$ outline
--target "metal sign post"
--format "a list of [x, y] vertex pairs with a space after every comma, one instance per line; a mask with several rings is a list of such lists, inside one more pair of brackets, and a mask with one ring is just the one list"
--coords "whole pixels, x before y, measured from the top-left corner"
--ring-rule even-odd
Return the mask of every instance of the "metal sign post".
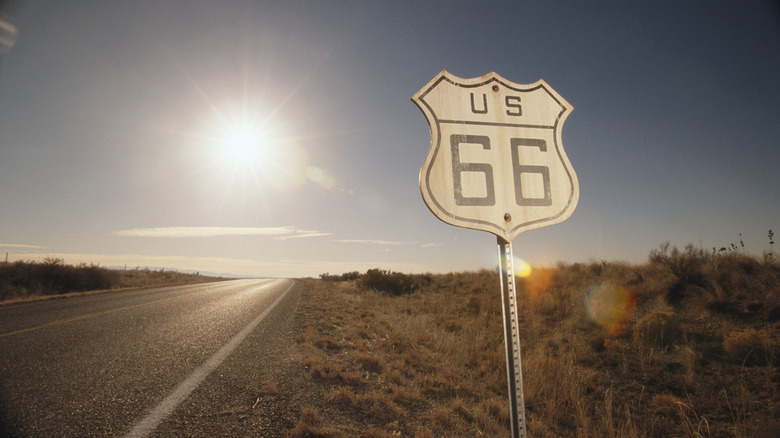
[[579, 187], [576, 175], [563, 149], [561, 138], [561, 126], [573, 107], [542, 80], [526, 85], [513, 83], [494, 73], [471, 79], [460, 78], [443, 70], [411, 98], [428, 120], [431, 133], [431, 145], [420, 172], [420, 189], [424, 201], [433, 214], [448, 224], [490, 232], [498, 238], [508, 384], [513, 438], [526, 438], [526, 422], [524, 408], [515, 281], [511, 241], [522, 232], [562, 222], [571, 215], [579, 200]]
[[526, 438], [526, 428], [522, 376], [521, 355], [519, 341], [519, 329], [513, 257], [511, 242], [507, 241], [501, 237], [497, 237], [500, 265], [503, 322], [505, 337], [506, 363], [512, 434], [513, 438]]

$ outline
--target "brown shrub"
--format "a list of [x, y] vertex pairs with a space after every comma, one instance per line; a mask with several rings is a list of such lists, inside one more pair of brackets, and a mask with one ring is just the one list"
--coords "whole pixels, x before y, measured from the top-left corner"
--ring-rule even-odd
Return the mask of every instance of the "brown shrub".
[[707, 254], [701, 249], [688, 244], [682, 252], [667, 242], [661, 245], [659, 249], [650, 251], [649, 262], [654, 265], [659, 265], [664, 267], [672, 273], [682, 282], [686, 285], [702, 285], [704, 276], [703, 270], [708, 258]]
[[669, 312], [652, 312], [638, 321], [633, 330], [633, 335], [635, 342], [664, 348], [681, 341], [683, 337], [683, 333], [676, 314]]
[[316, 424], [320, 422], [320, 417], [318, 409], [314, 407], [305, 406], [301, 408], [301, 415], [300, 420], [308, 424]]
[[358, 352], [355, 356], [355, 361], [363, 370], [371, 372], [380, 372], [382, 369], [382, 364], [380, 359], [370, 354], [362, 353]]
[[94, 265], [81, 264], [77, 266], [65, 264], [63, 259], [48, 257], [41, 262], [29, 262], [19, 261], [12, 263], [0, 263], [0, 300], [40, 295], [56, 295], [77, 292], [110, 289], [120, 286], [120, 278], [119, 271], [107, 269]]
[[324, 395], [324, 400], [330, 403], [341, 404], [349, 406], [355, 406], [357, 401], [357, 397], [351, 388], [344, 386], [340, 386], [331, 390]]
[[450, 408], [463, 419], [468, 422], [474, 421], [474, 415], [468, 408], [462, 399], [456, 397], [450, 404]]
[[681, 399], [672, 395], [664, 394], [657, 394], [652, 399], [652, 404], [656, 410], [656, 412], [663, 413], [671, 413], [678, 412], [682, 403]]
[[345, 384], [355, 386], [359, 386], [363, 384], [362, 376], [358, 373], [348, 371], [342, 366], [331, 363], [324, 363], [316, 359], [312, 359], [306, 362], [309, 368], [309, 375], [314, 378], [325, 380], [338, 380]]
[[771, 363], [772, 349], [772, 341], [766, 332], [753, 329], [749, 329], [742, 331], [733, 331], [724, 338], [723, 347], [729, 358], [735, 361], [740, 362], [746, 365], [758, 365]]
[[481, 401], [478, 410], [484, 412], [490, 417], [500, 422], [509, 422], [509, 414], [508, 410], [507, 405], [504, 401], [494, 398]]
[[431, 280], [431, 275], [415, 275], [405, 274], [388, 270], [374, 269], [369, 269], [358, 281], [359, 287], [365, 290], [372, 290], [396, 296], [412, 293], [430, 284]]
[[423, 425], [420, 429], [415, 432], [414, 438], [434, 438], [435, 436], [431, 430], [424, 426]]
[[338, 343], [333, 341], [334, 340], [327, 338], [321, 337], [313, 340], [313, 344], [319, 348], [326, 351], [330, 350], [337, 351], [342, 347]]
[[452, 333], [460, 331], [462, 329], [462, 325], [460, 321], [454, 319], [450, 319], [442, 323], [442, 328], [443, 328], [447, 331]]
[[486, 430], [488, 436], [502, 436], [505, 432], [505, 428], [509, 423], [508, 404], [494, 398], [490, 398], [482, 401], [475, 409], [473, 422], [482, 430]]
[[422, 401], [420, 394], [413, 389], [411, 390], [406, 387], [400, 386], [394, 386], [392, 390], [391, 398], [393, 402], [400, 404], [404, 404], [409, 405], [416, 404]]
[[386, 420], [394, 418], [397, 418], [402, 415], [403, 410], [393, 403], [386, 394], [379, 390], [377, 391], [373, 391], [360, 395], [357, 401], [362, 411], [366, 414], [378, 419]]
[[390, 369], [385, 371], [384, 376], [387, 382], [398, 385], [402, 385], [404, 382], [404, 377], [399, 369]]
[[431, 414], [432, 419], [437, 423], [442, 426], [448, 428], [452, 426], [452, 421], [455, 416], [451, 409], [444, 406], [439, 405], [434, 408]]
[[301, 409], [301, 414], [298, 422], [294, 428], [289, 431], [288, 436], [291, 438], [334, 438], [344, 435], [339, 431], [329, 427], [320, 426], [322, 419], [318, 410], [316, 407], [304, 406]]
[[291, 438], [334, 438], [343, 436], [343, 433], [335, 429], [328, 427], [324, 427], [314, 426], [300, 421], [294, 428], [290, 430], [288, 436]]
[[479, 314], [482, 306], [481, 300], [479, 296], [472, 294], [468, 299], [466, 303], [466, 307], [469, 312], [473, 314]]
[[457, 396], [457, 388], [447, 379], [438, 374], [429, 375], [424, 374], [422, 375], [418, 375], [415, 382], [419, 387], [422, 393], [426, 396], [432, 398], [451, 398]]

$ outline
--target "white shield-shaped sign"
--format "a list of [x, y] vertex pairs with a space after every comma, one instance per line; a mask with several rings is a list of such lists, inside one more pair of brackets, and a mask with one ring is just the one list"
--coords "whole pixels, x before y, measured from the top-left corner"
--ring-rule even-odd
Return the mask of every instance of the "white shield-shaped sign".
[[563, 123], [573, 107], [543, 80], [527, 85], [513, 83], [493, 72], [478, 78], [462, 79], [443, 70], [411, 98], [424, 114], [430, 126], [431, 144], [420, 173], [420, 187], [424, 201], [432, 212], [441, 220], [452, 225], [491, 232], [511, 242], [521, 232], [562, 222], [571, 215], [579, 199], [578, 180], [561, 143], [561, 131]]

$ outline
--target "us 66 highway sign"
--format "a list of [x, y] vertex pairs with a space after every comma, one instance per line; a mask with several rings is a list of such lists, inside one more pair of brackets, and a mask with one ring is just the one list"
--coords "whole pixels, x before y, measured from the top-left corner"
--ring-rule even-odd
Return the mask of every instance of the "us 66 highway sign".
[[561, 139], [562, 125], [573, 107], [543, 80], [527, 85], [513, 83], [495, 73], [464, 80], [443, 70], [411, 98], [427, 117], [431, 133], [431, 145], [420, 173], [420, 187], [423, 198], [429, 209], [441, 220], [452, 225], [491, 232], [509, 242], [521, 232], [562, 222], [571, 215], [579, 200], [579, 184], [575, 173], [564, 151]]

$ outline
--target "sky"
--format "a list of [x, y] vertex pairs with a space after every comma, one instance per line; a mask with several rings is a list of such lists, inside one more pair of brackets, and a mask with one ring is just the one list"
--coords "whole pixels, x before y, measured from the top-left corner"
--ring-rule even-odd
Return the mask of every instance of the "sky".
[[0, 256], [13, 261], [60, 257], [67, 263], [98, 263], [102, 266], [159, 267], [248, 276], [298, 277], [381, 268], [405, 272], [444, 272], [492, 268], [498, 264], [496, 238], [487, 232], [449, 226], [431, 214], [420, 195], [419, 172], [431, 144], [428, 122], [410, 98], [443, 69], [463, 79], [495, 72], [514, 83], [527, 84], [543, 79], [574, 107], [562, 128], [562, 144], [580, 182], [579, 204], [565, 222], [519, 234], [513, 241], [513, 255], [534, 266], [606, 260], [644, 263], [650, 251], [666, 241], [681, 248], [690, 243], [707, 250], [744, 242], [744, 252], [760, 256], [769, 250], [768, 230], [780, 231], [780, 11], [773, 1], [529, 1], [495, 2], [425, 1], [266, 1], [142, 0], [133, 2], [14, 0], [0, 2], [0, 121]]

